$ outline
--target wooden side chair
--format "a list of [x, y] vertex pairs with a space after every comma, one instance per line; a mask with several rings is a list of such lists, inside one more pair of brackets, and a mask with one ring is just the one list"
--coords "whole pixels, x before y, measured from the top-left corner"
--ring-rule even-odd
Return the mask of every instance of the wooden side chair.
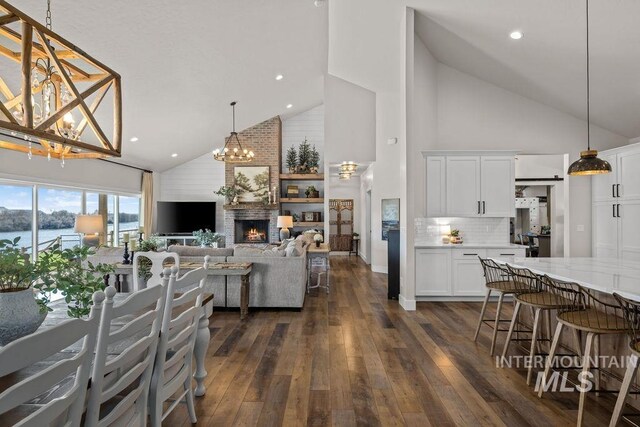
[[486, 285], [486, 294], [481, 311], [474, 338], [474, 342], [477, 340], [482, 324], [487, 322], [484, 317], [487, 305], [491, 296], [492, 292], [496, 292], [499, 297], [496, 310], [496, 315], [493, 321], [493, 332], [490, 353], [493, 356], [495, 349], [497, 334], [499, 331], [507, 333], [508, 329], [500, 329], [500, 322], [505, 322], [510, 320], [500, 318], [503, 301], [505, 295], [520, 293], [520, 289], [513, 280], [507, 268], [501, 266], [491, 259], [484, 259], [479, 257], [481, 264], [483, 268]]
[[[593, 369], [598, 369], [598, 366], [591, 367], [591, 359], [598, 361], [599, 351], [599, 336], [603, 334], [626, 334], [627, 327], [622, 308], [618, 305], [605, 302], [595, 297], [591, 291], [575, 283], [560, 281], [543, 275], [543, 282], [559, 296], [568, 300], [569, 304], [559, 309], [556, 317], [557, 324], [548, 358], [546, 362], [542, 384], [546, 384], [547, 379], [552, 368], [563, 329], [567, 327], [579, 333], [586, 333], [585, 347], [582, 353], [582, 371], [584, 375]], [[579, 407], [577, 421], [578, 426], [582, 425], [587, 390], [583, 388], [580, 392]], [[599, 371], [594, 375], [595, 383], [595, 392], [599, 391]], [[541, 386], [537, 396], [542, 397], [545, 388]]]
[[639, 367], [640, 349], [640, 302], [626, 298], [614, 292], [614, 296], [622, 308], [624, 313], [625, 320], [627, 321], [628, 331], [630, 339], [629, 344], [630, 356], [627, 360], [627, 369], [618, 396], [610, 422], [610, 427], [615, 427], [622, 416], [622, 412], [630, 387], [634, 380]]
[[[151, 426], [161, 427], [162, 420], [182, 402], [186, 403], [191, 422], [195, 424], [197, 420], [195, 411], [192, 381], [193, 370], [192, 365], [193, 354], [198, 324], [202, 314], [202, 301], [210, 256], [206, 256], [204, 267], [189, 272], [177, 280], [177, 268], [165, 269], [163, 276], [163, 282], [167, 289], [167, 301], [165, 306], [159, 344], [152, 378], [150, 402], [151, 420]], [[170, 401], [168, 408], [164, 410], [165, 401]]]
[[[153, 286], [162, 283], [162, 275], [164, 268], [163, 264], [167, 259], [173, 261], [174, 265], [179, 267], [180, 261], [179, 255], [174, 252], [157, 252], [150, 251], [146, 252], [135, 252], [133, 260], [133, 289], [130, 290], [134, 292], [149, 286]], [[140, 263], [140, 258], [146, 258], [151, 263], [150, 268], [150, 278], [146, 281], [146, 285], [140, 280], [140, 276], [142, 273]]]
[[[16, 340], [0, 349], [0, 377], [16, 375], [18, 381], [0, 394], [0, 417], [2, 424], [35, 427], [54, 425], [79, 426], [81, 422], [102, 307], [105, 296], [101, 291], [93, 294], [93, 305], [88, 319], [72, 319], [48, 328], [42, 328], [34, 333]], [[79, 344], [80, 352], [67, 352], [68, 357], [54, 359], [65, 350]], [[55, 398], [47, 397], [49, 393], [55, 396], [55, 390], [66, 390]], [[59, 387], [66, 380], [70, 385]], [[51, 364], [41, 363], [46, 360], [51, 360]]]
[[[100, 427], [116, 425], [134, 425], [143, 426], [147, 424], [149, 390], [160, 330], [167, 289], [161, 284], [143, 289], [130, 295], [122, 302], [114, 304], [113, 298], [117, 291], [112, 287], [108, 287], [105, 292], [107, 296], [102, 315], [91, 379], [91, 386], [84, 425], [88, 427]], [[111, 348], [117, 356], [111, 356]]]
[[[506, 265], [516, 286], [520, 291], [514, 295], [516, 304], [504, 347], [502, 357], [505, 358], [517, 323], [519, 314], [522, 306], [528, 307], [532, 310], [533, 316], [533, 320], [529, 355], [532, 362], [528, 365], [527, 384], [530, 385], [536, 353], [536, 347], [540, 350], [540, 340], [551, 342], [551, 311], [560, 309], [569, 305], [570, 301], [552, 290], [547, 284], [543, 282], [541, 277], [528, 269], [518, 268]], [[541, 319], [541, 313], [544, 313], [546, 318], [546, 337], [539, 339]]]

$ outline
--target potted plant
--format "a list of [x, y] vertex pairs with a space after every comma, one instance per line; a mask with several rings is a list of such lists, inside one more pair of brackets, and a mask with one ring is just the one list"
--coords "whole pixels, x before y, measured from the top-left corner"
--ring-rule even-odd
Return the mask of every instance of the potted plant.
[[305, 191], [305, 194], [307, 198], [319, 198], [319, 193], [313, 185], [309, 185]]
[[31, 262], [28, 256], [18, 247], [19, 237], [13, 240], [0, 240], [0, 300], [0, 347], [16, 339], [34, 332], [46, 318], [47, 310], [45, 302], [37, 298], [35, 285], [40, 275], [37, 265]]
[[318, 248], [323, 241], [323, 236], [320, 234], [318, 233], [313, 236], [314, 243], [315, 241], [316, 248]]
[[102, 264], [94, 265], [86, 260], [92, 252], [88, 247], [78, 247], [61, 251], [59, 245], [55, 245], [49, 250], [41, 252], [34, 263], [18, 246], [19, 238], [12, 240], [0, 240], [0, 304], [0, 346], [35, 331], [44, 320], [49, 310], [50, 295], [60, 293], [68, 305], [68, 314], [72, 317], [80, 317], [89, 314], [93, 292], [104, 289], [104, 275], [113, 271], [113, 266]]
[[232, 204], [236, 203], [237, 197], [239, 194], [239, 192], [235, 185], [231, 186], [221, 186], [219, 190], [215, 191], [214, 190], [214, 194], [219, 195], [225, 197], [225, 202], [228, 204]]
[[289, 173], [293, 174], [297, 172], [298, 164], [298, 155], [296, 151], [295, 147], [291, 146], [287, 151], [286, 158], [286, 164], [289, 171]]
[[[140, 283], [145, 283], [151, 276], [151, 262], [147, 257], [142, 256], [138, 258], [138, 266], [140, 274], [139, 279]], [[160, 240], [156, 235], [152, 235], [147, 239], [143, 240], [140, 244], [138, 248], [138, 252], [158, 252], [160, 245]]]
[[460, 236], [460, 231], [457, 229], [452, 229], [450, 235], [450, 243], [455, 244], [462, 243], [462, 240]]
[[309, 173], [310, 164], [311, 156], [311, 149], [309, 144], [306, 139], [299, 145], [298, 156], [298, 172], [304, 174]]
[[218, 248], [218, 243], [221, 239], [221, 235], [217, 233], [213, 232], [209, 229], [204, 230], [200, 229], [192, 233], [195, 238], [195, 242], [202, 247], [211, 247]]
[[316, 148], [314, 144], [311, 150], [309, 164], [310, 173], [318, 174], [319, 170], [319, 163], [320, 157], [319, 153]]

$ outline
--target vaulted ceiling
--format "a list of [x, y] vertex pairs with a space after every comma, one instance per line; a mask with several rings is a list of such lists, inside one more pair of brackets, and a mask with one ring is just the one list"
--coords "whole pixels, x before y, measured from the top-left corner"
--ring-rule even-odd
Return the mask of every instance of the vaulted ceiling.
[[[327, 59], [327, 7], [314, 7], [314, 0], [202, 0], [182, 2], [163, 0], [52, 0], [53, 30], [120, 73], [123, 81], [123, 162], [157, 170], [164, 170], [206, 153], [221, 145], [231, 129], [230, 101], [238, 101], [236, 128], [242, 129], [277, 115], [295, 114], [321, 103], [323, 96], [323, 80]], [[14, 5], [44, 23], [46, 0], [22, 0]], [[284, 80], [275, 81], [276, 74], [284, 74]], [[129, 142], [132, 137], [140, 138], [137, 142]]]
[[[580, 118], [586, 119], [585, 26], [585, 0], [408, 0], [409, 5], [417, 9], [416, 32], [438, 61], [501, 87]], [[591, 103], [592, 123], [629, 138], [640, 136], [640, 27], [637, 22], [640, 15], [640, 2], [633, 0], [590, 0], [591, 86]], [[515, 30], [521, 30], [525, 36], [519, 40], [512, 40], [508, 35]]]

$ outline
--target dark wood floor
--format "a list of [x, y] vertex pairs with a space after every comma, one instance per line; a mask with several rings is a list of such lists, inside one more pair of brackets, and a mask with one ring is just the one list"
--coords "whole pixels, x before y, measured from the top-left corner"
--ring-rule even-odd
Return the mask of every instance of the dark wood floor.
[[[330, 296], [316, 290], [307, 298], [302, 312], [276, 311], [253, 311], [247, 321], [241, 323], [237, 312], [214, 313], [210, 326], [212, 337], [207, 360], [207, 395], [197, 399], [198, 425], [217, 426], [246, 425], [273, 426], [282, 425], [411, 425], [420, 426], [489, 425], [524, 426], [575, 425], [578, 393], [549, 394], [540, 400], [525, 382], [526, 371], [496, 368], [494, 359], [489, 356], [490, 328], [484, 328], [477, 344], [472, 339], [480, 303], [420, 303], [416, 312], [406, 312], [394, 301], [386, 300], [386, 275], [372, 273], [364, 263], [354, 257], [332, 257], [332, 288]], [[589, 396], [585, 425], [606, 425], [613, 405], [612, 396]], [[185, 409], [181, 406], [167, 419], [165, 425], [177, 426], [190, 424]]]

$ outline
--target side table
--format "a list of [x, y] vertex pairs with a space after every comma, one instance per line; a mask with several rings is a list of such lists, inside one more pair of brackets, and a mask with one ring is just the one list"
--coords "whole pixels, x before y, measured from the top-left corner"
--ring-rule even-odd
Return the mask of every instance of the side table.
[[[307, 283], [307, 292], [315, 288], [325, 287], [327, 293], [329, 293], [330, 285], [330, 260], [329, 262], [330, 249], [329, 244], [324, 243], [317, 247], [313, 244], [310, 245], [307, 251], [308, 274]], [[319, 279], [317, 285], [311, 287], [311, 271], [314, 259], [322, 259], [324, 265], [326, 277], [326, 285], [321, 285]]]
[[359, 252], [359, 244], [360, 238], [358, 237], [353, 237], [352, 240], [352, 246], [350, 250], [348, 255], [351, 256], [352, 252], [354, 253], [356, 257], [358, 256]]

